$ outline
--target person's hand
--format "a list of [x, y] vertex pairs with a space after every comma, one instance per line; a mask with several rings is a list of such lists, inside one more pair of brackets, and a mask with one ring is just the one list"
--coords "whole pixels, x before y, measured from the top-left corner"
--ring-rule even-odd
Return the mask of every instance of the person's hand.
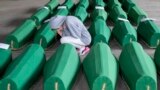
[[57, 29], [57, 33], [61, 36], [62, 36], [63, 27], [61, 27]]
[[62, 30], [57, 30], [57, 32], [61, 37], [62, 35]]

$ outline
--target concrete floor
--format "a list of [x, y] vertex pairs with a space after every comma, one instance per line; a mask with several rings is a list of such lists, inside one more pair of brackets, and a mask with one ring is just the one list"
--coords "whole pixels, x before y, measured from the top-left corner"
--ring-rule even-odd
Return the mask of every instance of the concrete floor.
[[[24, 20], [32, 15], [37, 9], [46, 4], [49, 0], [0, 0], [0, 42], [4, 42], [5, 38], [10, 32], [14, 30], [14, 28], [21, 24], [23, 21]], [[137, 0], [138, 5], [145, 11], [148, 13], [149, 17], [157, 19], [156, 23], [160, 26], [160, 21], [157, 20], [160, 20], [160, 1], [158, 0]], [[88, 90], [88, 86], [82, 70], [81, 70], [78, 75], [75, 83], [72, 90]], [[117, 42], [115, 39], [111, 39], [110, 44], [110, 46], [114, 55], [118, 58], [121, 52], [121, 47]], [[143, 41], [144, 40], [139, 39], [138, 42], [142, 45], [144, 49], [149, 55], [153, 57], [155, 49], [152, 49], [147, 46]], [[42, 90], [42, 86], [43, 79], [41, 75], [37, 81], [31, 88], [30, 90]], [[119, 75], [119, 78], [117, 84], [117, 90], [129, 90], [125, 83]], [[47, 60], [55, 51], [55, 46], [52, 46], [51, 49], [46, 51]], [[17, 51], [13, 51], [13, 58], [14, 58], [20, 54], [25, 48], [25, 47], [22, 49]], [[158, 90], [160, 90], [160, 79], [158, 75]], [[63, 2], [65, 0], [60, 0], [60, 2]]]

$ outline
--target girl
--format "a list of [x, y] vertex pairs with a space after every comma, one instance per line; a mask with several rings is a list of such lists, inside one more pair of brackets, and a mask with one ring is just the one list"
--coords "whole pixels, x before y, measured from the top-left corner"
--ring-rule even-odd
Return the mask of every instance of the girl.
[[82, 22], [77, 18], [73, 16], [61, 16], [57, 15], [59, 16], [55, 16], [51, 18], [50, 23], [52, 29], [57, 30], [57, 32], [61, 37], [60, 42], [63, 43], [68, 43], [76, 47], [77, 50], [80, 55], [83, 55], [90, 51], [89, 47], [87, 47], [91, 42], [91, 36]]

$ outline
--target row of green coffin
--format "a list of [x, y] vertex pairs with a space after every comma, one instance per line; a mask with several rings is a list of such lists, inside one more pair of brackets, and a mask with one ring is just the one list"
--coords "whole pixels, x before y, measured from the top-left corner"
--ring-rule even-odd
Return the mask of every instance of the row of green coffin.
[[[34, 21], [29, 19], [30, 20], [27, 20], [19, 27], [11, 34], [7, 37], [7, 43], [12, 45], [12, 48], [19, 48], [25, 44], [32, 36], [34, 36], [33, 32], [34, 33], [36, 33], [36, 25]], [[43, 24], [42, 29], [45, 28], [45, 31], [41, 30], [37, 32], [41, 32], [37, 34], [39, 35], [36, 35], [36, 38], [39, 37], [38, 39], [39, 40], [34, 40], [35, 43], [41, 43], [41, 45], [45, 48], [49, 46], [52, 41], [55, 34], [50, 35], [50, 36], [51, 37], [46, 37], [46, 34], [49, 35], [49, 34], [46, 33], [53, 32], [51, 33], [55, 33], [54, 31], [52, 32], [51, 29], [47, 29], [49, 28], [48, 25], [44, 25]], [[85, 20], [87, 16], [87, 12], [86, 11], [83, 7], [79, 6], [76, 10], [75, 15], [77, 16], [83, 21]], [[46, 10], [47, 10], [46, 8], [42, 8], [42, 11], [40, 9], [39, 13], [34, 14], [33, 17], [34, 18], [38, 18], [36, 19], [41, 21], [44, 20], [40, 17], [38, 16], [42, 16], [45, 14], [40, 12], [42, 12]], [[105, 20], [107, 17], [107, 16], [104, 10], [102, 11], [99, 10], [95, 10], [94, 14], [93, 14], [94, 16], [100, 13], [103, 17]], [[59, 15], [67, 15], [68, 13], [67, 9], [59, 9], [61, 10], [57, 10], [56, 14]], [[44, 37], [46, 38], [44, 38], [39, 36], [43, 36], [43, 32], [45, 34]], [[27, 31], [28, 33], [25, 32]], [[82, 12], [84, 13], [81, 13]], [[43, 40], [44, 39], [46, 40]]]
[[147, 14], [134, 3], [133, 0], [121, 0], [122, 6], [124, 10], [128, 13], [128, 15], [132, 22], [133, 22], [137, 24], [139, 24], [138, 27], [137, 31], [138, 33], [143, 39], [150, 47], [155, 47], [153, 48], [157, 47], [158, 43], [159, 45], [160, 35], [160, 28], [151, 20], [149, 20], [141, 21], [147, 17]]
[[137, 41], [137, 33], [135, 29], [133, 27], [127, 19], [125, 22], [125, 18], [122, 22], [122, 20], [118, 20], [115, 24], [114, 29], [113, 27], [112, 33], [113, 35], [120, 44], [121, 46], [125, 46], [126, 44], [131, 42], [132, 41]]
[[[25, 44], [34, 36], [37, 31], [36, 28], [37, 26], [35, 21], [31, 19], [27, 19], [24, 23], [15, 29], [12, 33], [8, 35], [6, 39], [6, 43], [10, 44], [13, 50], [14, 49], [20, 48]], [[31, 17], [36, 18], [36, 20], [41, 21], [45, 20], [44, 19], [44, 16], [47, 16], [46, 13], [48, 9], [44, 8], [41, 9]], [[67, 13], [69, 12], [65, 10], [62, 10], [58, 11], [58, 13]], [[69, 4], [68, 7], [71, 6], [71, 5], [72, 4], [68, 3]], [[56, 5], [55, 3], [54, 5]], [[66, 3], [65, 5], [67, 5]]]
[[[46, 48], [51, 45], [51, 44], [55, 38], [56, 36], [56, 31], [51, 29], [50, 26], [50, 24], [49, 23], [45, 23], [41, 28], [39, 32], [37, 33], [35, 39], [34, 37], [34, 42], [37, 43], [42, 44], [40, 45], [44, 48]], [[85, 8], [80, 4], [76, 10], [74, 14], [76, 16], [82, 21], [84, 21], [87, 17], [87, 13]], [[69, 11], [68, 13], [68, 9], [61, 8], [63, 9], [57, 9], [57, 10], [54, 15], [60, 15], [64, 16], [68, 15]]]
[[144, 51], [141, 45], [137, 42], [132, 42], [128, 44], [126, 44], [123, 48], [123, 49], [119, 58], [119, 63], [121, 70], [123, 78], [124, 78], [128, 85], [130, 89], [131, 90], [157, 90], [157, 79], [156, 68], [154, 63], [150, 56]]
[[11, 45], [12, 48], [19, 48], [21, 47], [33, 37], [37, 30], [36, 29], [37, 26], [41, 24], [39, 23], [43, 23], [41, 22], [49, 15], [50, 11], [48, 8], [48, 7], [52, 9], [56, 7], [56, 5], [58, 5], [57, 1], [55, 0], [54, 1], [50, 1], [46, 6], [49, 6], [47, 7], [46, 7], [39, 9], [36, 13], [32, 15], [30, 19], [25, 20], [23, 24], [22, 24], [18, 27], [10, 34], [7, 36], [6, 41], [7, 43]]
[[[12, 62], [8, 67], [0, 82], [0, 90], [28, 90], [29, 88], [33, 83], [36, 78], [39, 74], [44, 65], [45, 61], [45, 57], [43, 48], [40, 45], [36, 44], [31, 44], [24, 52], [13, 61]], [[46, 63], [44, 69], [44, 90], [70, 90], [74, 82], [75, 78], [76, 75], [79, 70], [80, 66], [80, 59], [76, 50], [73, 45], [67, 44], [63, 44], [61, 45], [60, 45], [56, 51], [56, 52]]]
[[[111, 34], [111, 32], [109, 28], [106, 24], [107, 17], [107, 13], [105, 11], [103, 6], [95, 6], [95, 8], [92, 14], [91, 15], [92, 21], [91, 25], [88, 30], [91, 35], [92, 39], [92, 40], [91, 44], [94, 44], [100, 42], [104, 42], [104, 43], [108, 44]], [[97, 3], [96, 0], [95, 1], [95, 4], [98, 5], [98, 1]]]
[[[93, 19], [91, 20], [93, 20], [98, 17], [99, 19], [99, 17], [105, 20], [107, 19], [107, 14], [104, 9], [104, 6], [102, 5], [98, 5], [100, 4], [98, 3], [103, 1], [99, 1], [99, 2], [96, 0], [92, 2], [96, 3], [95, 4], [95, 7], [93, 8], [95, 8], [93, 12], [90, 17]], [[81, 6], [81, 1], [77, 8], [74, 14], [76, 16], [83, 22], [84, 22], [84, 21], [87, 17], [87, 8]], [[98, 9], [98, 8], [102, 8], [103, 9]], [[81, 0], [84, 1], [86, 0]]]
[[[37, 26], [41, 25], [44, 20], [48, 18], [50, 14], [53, 14], [53, 10], [58, 6], [59, 2], [58, 0], [51, 0], [51, 1], [47, 3], [44, 7], [37, 10], [31, 17], [31, 19], [35, 21]], [[70, 0], [68, 0], [68, 1], [69, 1]]]
[[44, 20], [48, 18], [50, 14], [52, 14], [54, 9], [56, 8], [59, 3], [58, 0], [54, 0], [50, 1], [47, 5], [46, 3], [45, 7], [38, 9], [37, 12], [36, 12], [31, 16], [31, 20], [32, 18], [36, 23], [37, 26], [41, 25]]
[[147, 17], [147, 15], [141, 8], [137, 6], [133, 0], [121, 0], [122, 6], [122, 7], [126, 12], [127, 14], [128, 12], [128, 16], [130, 20], [134, 23], [138, 25], [142, 19]]
[[[141, 46], [141, 45], [136, 42], [131, 42], [133, 43], [126, 44], [121, 53], [119, 60], [120, 67], [124, 78], [129, 86], [131, 90], [157, 90], [157, 84], [156, 71], [155, 66], [151, 58], [151, 57], [146, 54]], [[3, 90], [27, 90], [33, 82], [39, 73], [43, 66], [45, 62], [45, 57], [43, 48], [39, 45], [33, 44], [28, 48], [10, 64], [0, 82], [0, 89]], [[118, 70], [118, 65], [116, 60], [107, 44], [101, 42], [93, 45], [90, 52], [84, 60], [83, 62], [83, 66], [85, 74], [87, 78], [88, 83], [91, 90], [98, 90], [96, 89], [105, 90], [114, 90], [115, 88], [117, 78]], [[78, 72], [80, 65], [79, 57], [77, 53], [75, 48], [71, 45], [67, 44], [63, 44], [58, 47], [58, 48], [53, 56], [49, 59], [45, 65], [44, 70], [44, 90], [70, 90], [73, 83], [75, 79], [76, 73]], [[157, 65], [157, 66], [159, 70], [159, 58], [160, 46], [156, 49], [155, 56], [155, 61]]]
[[[66, 44], [62, 44], [56, 51], [56, 52], [49, 60], [46, 64], [44, 70], [44, 90], [71, 90], [72, 87], [74, 83], [76, 74], [79, 70], [80, 66], [80, 59], [76, 50], [72, 45]], [[85, 9], [81, 3], [80, 3], [75, 12], [74, 15], [80, 19], [82, 21], [84, 21], [86, 19], [87, 15], [86, 8]], [[82, 12], [84, 13], [81, 13]]]
[[92, 39], [91, 44], [94, 44], [98, 42], [103, 42], [107, 44], [108, 44], [111, 34], [111, 30], [109, 28], [106, 24], [105, 20], [104, 20], [100, 18], [96, 18], [92, 23], [88, 30], [91, 35]]
[[[137, 31], [138, 33], [144, 40], [149, 46], [154, 48], [159, 44], [160, 40], [160, 28], [151, 20], [147, 20], [142, 22], [142, 20], [146, 18], [147, 16], [147, 14], [141, 9], [135, 5], [133, 1], [131, 0], [126, 0], [122, 1], [122, 8], [123, 6], [125, 11], [126, 9], [126, 12], [128, 8], [128, 15], [131, 20], [132, 21], [137, 24], [139, 24], [138, 27]], [[119, 9], [114, 9], [118, 11], [111, 10], [113, 11], [110, 12], [110, 16], [114, 22], [115, 20], [116, 22], [117, 18], [121, 17], [119, 18], [126, 18], [125, 14], [123, 12], [119, 12], [122, 11], [119, 6], [115, 6], [114, 8], [113, 6], [113, 9], [117, 7], [118, 8], [120, 9], [118, 10]], [[135, 34], [133, 35], [136, 37], [138, 37]], [[124, 45], [121, 42], [119, 43], [122, 45]], [[131, 39], [135, 41], [137, 40], [135, 39]], [[135, 31], [131, 30], [129, 30], [133, 32]], [[114, 36], [118, 36], [118, 34], [116, 33], [117, 35]], [[124, 33], [119, 33], [122, 34]], [[120, 41], [119, 39], [118, 41]]]
[[[141, 20], [142, 19], [147, 17], [147, 14], [140, 8], [135, 4], [133, 0], [120, 0], [121, 4], [122, 3], [122, 7], [126, 12], [128, 15], [129, 19], [133, 22], [137, 24], [139, 24], [139, 23]], [[122, 18], [126, 18], [127, 20], [127, 17], [125, 13], [121, 8], [121, 5], [118, 1], [119, 0], [111, 0], [109, 1], [108, 1], [107, 5], [110, 9], [110, 14], [112, 15], [110, 15], [112, 20], [115, 22], [117, 19], [117, 15], [121, 17]]]
[[[47, 22], [45, 23], [44, 23], [38, 32], [38, 34], [37, 32], [34, 39], [34, 43], [40, 44], [43, 48], [46, 48], [50, 46], [56, 38], [56, 30], [52, 30], [50, 26], [50, 24], [51, 23]], [[62, 9], [56, 9], [58, 10], [54, 13], [57, 13], [54, 15], [60, 15], [64, 16], [68, 15], [69, 12], [68, 9], [66, 9], [60, 8]]]
[[[153, 61], [150, 56], [145, 53], [141, 45], [136, 42], [132, 42], [130, 43], [125, 45], [120, 56], [119, 61], [120, 68], [124, 79], [125, 79], [130, 89], [131, 90], [157, 90], [157, 82], [156, 69]], [[101, 43], [97, 43], [93, 46], [92, 47], [90, 53], [87, 55], [83, 62], [83, 66], [84, 70], [87, 80], [88, 84], [89, 84], [90, 90], [113, 90], [117, 89], [115, 88], [117, 77], [118, 69], [117, 62], [113, 55], [112, 54], [110, 49], [107, 44]], [[158, 55], [159, 58], [159, 56], [157, 50], [155, 55]], [[159, 63], [159, 59], [155, 61], [158, 61]], [[157, 48], [160, 50], [160, 47]]]
[[[31, 45], [20, 55], [14, 60], [10, 63], [0, 81], [0, 90], [28, 90], [30, 86], [31, 86], [36, 79], [39, 74], [45, 63], [45, 54], [43, 49], [40, 45], [36, 44], [33, 44]], [[8, 54], [6, 53], [7, 54], [3, 56], [5, 56]]]

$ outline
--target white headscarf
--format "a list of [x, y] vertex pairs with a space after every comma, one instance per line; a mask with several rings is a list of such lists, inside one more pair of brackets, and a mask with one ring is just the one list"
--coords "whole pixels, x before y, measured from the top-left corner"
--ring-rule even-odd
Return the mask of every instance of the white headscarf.
[[63, 25], [64, 21], [65, 23], [66, 17], [67, 16], [62, 16], [58, 15], [53, 17], [50, 19], [50, 25], [52, 29], [56, 29]]

